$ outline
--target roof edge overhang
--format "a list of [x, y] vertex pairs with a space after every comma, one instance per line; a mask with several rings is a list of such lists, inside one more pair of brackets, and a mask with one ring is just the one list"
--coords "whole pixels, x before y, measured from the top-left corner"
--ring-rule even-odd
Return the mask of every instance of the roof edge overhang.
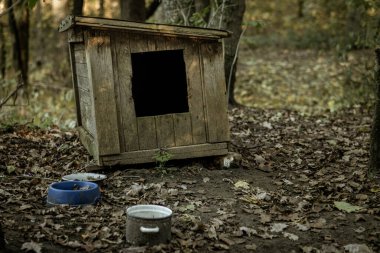
[[63, 32], [77, 26], [87, 27], [97, 29], [122, 30], [128, 32], [138, 32], [150, 34], [164, 35], [168, 36], [191, 37], [202, 39], [219, 39], [231, 36], [231, 32], [223, 30], [204, 28], [173, 25], [150, 23], [132, 22], [123, 20], [92, 17], [78, 16], [69, 15], [62, 21], [59, 27], [59, 32]]

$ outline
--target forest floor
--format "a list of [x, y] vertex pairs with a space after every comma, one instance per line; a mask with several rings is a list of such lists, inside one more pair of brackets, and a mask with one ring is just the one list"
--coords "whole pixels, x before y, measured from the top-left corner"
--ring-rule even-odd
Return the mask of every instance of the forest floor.
[[[7, 126], [0, 130], [0, 219], [5, 235], [9, 252], [90, 252], [299, 252], [307, 253], [322, 252], [380, 252], [380, 179], [367, 176], [369, 141], [372, 118], [371, 111], [365, 106], [357, 106], [336, 110], [333, 103], [316, 115], [291, 107], [298, 99], [281, 102], [286, 109], [280, 109], [281, 97], [275, 109], [258, 109], [251, 93], [255, 83], [267, 80], [246, 66], [253, 64], [256, 69], [261, 66], [272, 66], [263, 57], [254, 63], [245, 58], [240, 74], [240, 82], [237, 92], [239, 101], [254, 107], [231, 108], [229, 112], [231, 131], [230, 151], [243, 155], [241, 159], [230, 168], [221, 169], [209, 159], [195, 159], [168, 163], [164, 169], [157, 169], [154, 164], [148, 165], [109, 168], [100, 172], [108, 176], [102, 186], [102, 199], [100, 204], [81, 208], [65, 206], [46, 206], [46, 195], [49, 184], [70, 173], [82, 171], [91, 163], [74, 130], [63, 130], [57, 127], [43, 129], [26, 125]], [[144, 203], [164, 205], [173, 209], [172, 241], [168, 244], [151, 247], [130, 247], [125, 240], [126, 207]], [[310, 85], [294, 87], [295, 94], [312, 97], [309, 93], [312, 81], [319, 78], [324, 84], [324, 74], [332, 65], [325, 66], [325, 70], [315, 69], [308, 70], [304, 59], [309, 52], [305, 51], [295, 62], [299, 61], [300, 74], [291, 74], [289, 68], [286, 77], [293, 78], [295, 83], [305, 73], [310, 73], [310, 78], [303, 81]], [[279, 54], [272, 53], [271, 62], [282, 66], [266, 77], [278, 82], [278, 89], [284, 79], [280, 79], [287, 67]], [[322, 106], [317, 98], [312, 104]], [[322, 100], [331, 98], [314, 95]], [[278, 95], [288, 97], [279, 90]], [[316, 87], [315, 91], [324, 90]]]

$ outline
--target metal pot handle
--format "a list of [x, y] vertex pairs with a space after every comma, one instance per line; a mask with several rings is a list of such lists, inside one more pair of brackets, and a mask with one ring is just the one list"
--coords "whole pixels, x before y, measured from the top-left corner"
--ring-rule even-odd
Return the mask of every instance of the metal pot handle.
[[148, 228], [141, 226], [140, 229], [141, 232], [144, 233], [158, 233], [159, 231], [159, 227], [149, 228]]

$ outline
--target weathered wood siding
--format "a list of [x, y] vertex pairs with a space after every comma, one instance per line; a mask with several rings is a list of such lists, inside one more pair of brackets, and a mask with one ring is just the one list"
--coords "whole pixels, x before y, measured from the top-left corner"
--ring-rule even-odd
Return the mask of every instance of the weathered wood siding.
[[212, 43], [202, 43], [200, 49], [203, 66], [202, 64], [203, 87], [207, 125], [208, 142], [214, 143], [219, 142], [229, 141], [229, 129], [227, 107], [226, 87], [223, 62], [222, 43], [210, 42]]
[[93, 104], [96, 132], [96, 140], [98, 147], [99, 155], [120, 154], [120, 146], [118, 122], [115, 93], [111, 47], [110, 38], [109, 33], [100, 31], [85, 31], [85, 37], [86, 59], [89, 76], [89, 81], [92, 87], [94, 104]]
[[86, 59], [84, 44], [80, 43], [76, 43], [72, 45], [74, 50], [73, 52], [75, 61], [76, 79], [76, 87], [78, 94], [79, 99], [80, 123], [81, 126], [88, 131], [88, 133], [94, 136], [96, 135], [95, 130], [95, 126], [93, 104], [93, 92], [89, 81], [87, 64]]
[[[83, 30], [79, 29], [69, 34], [70, 51], [77, 108], [78, 123], [82, 142], [101, 164], [111, 164], [115, 163], [128, 164], [153, 161], [153, 154], [161, 148], [167, 148], [175, 155], [175, 159], [225, 154], [227, 150], [227, 141], [229, 141], [229, 127], [228, 123], [226, 89], [223, 62], [222, 45], [219, 41], [202, 40], [172, 36], [168, 37], [151, 34], [141, 34], [134, 32], [119, 32], [103, 30]], [[136, 117], [135, 108], [132, 91], [132, 65], [131, 54], [135, 53], [161, 51], [167, 50], [182, 50], [185, 64], [187, 87], [187, 99], [189, 111], [180, 113], [140, 117]]]
[[[202, 65], [199, 53], [199, 43], [194, 40], [189, 40], [171, 37], [153, 36], [142, 35], [133, 33], [120, 33], [111, 33], [112, 50], [114, 69], [113, 73], [115, 82], [116, 98], [120, 140], [121, 146], [121, 151], [125, 152], [146, 149], [148, 145], [150, 148], [170, 147], [206, 143], [207, 139], [203, 91], [201, 72]], [[183, 50], [184, 61], [186, 70], [189, 112], [179, 115], [175, 114], [162, 116], [152, 116], [153, 121], [149, 121], [150, 127], [156, 128], [155, 137], [153, 139], [153, 132], [149, 133], [149, 145], [142, 134], [140, 129], [148, 129], [144, 126], [149, 122], [145, 119], [140, 120], [136, 117], [132, 92], [132, 76], [131, 53], [135, 53], [159, 51], [164, 51], [166, 50]], [[169, 140], [164, 140], [162, 136], [166, 136]]]

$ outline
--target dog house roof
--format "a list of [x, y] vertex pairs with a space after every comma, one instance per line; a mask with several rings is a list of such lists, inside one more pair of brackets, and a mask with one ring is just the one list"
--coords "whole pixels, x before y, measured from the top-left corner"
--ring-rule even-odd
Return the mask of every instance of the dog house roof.
[[80, 26], [99, 29], [104, 29], [119, 30], [133, 32], [137, 32], [156, 35], [175, 36], [186, 37], [190, 37], [202, 39], [219, 39], [231, 36], [230, 32], [223, 30], [205, 28], [193, 27], [188, 27], [184, 26], [148, 23], [133, 22], [122, 20], [101, 18], [78, 16], [69, 15], [61, 23], [59, 27], [59, 32], [62, 32], [76, 26]]

